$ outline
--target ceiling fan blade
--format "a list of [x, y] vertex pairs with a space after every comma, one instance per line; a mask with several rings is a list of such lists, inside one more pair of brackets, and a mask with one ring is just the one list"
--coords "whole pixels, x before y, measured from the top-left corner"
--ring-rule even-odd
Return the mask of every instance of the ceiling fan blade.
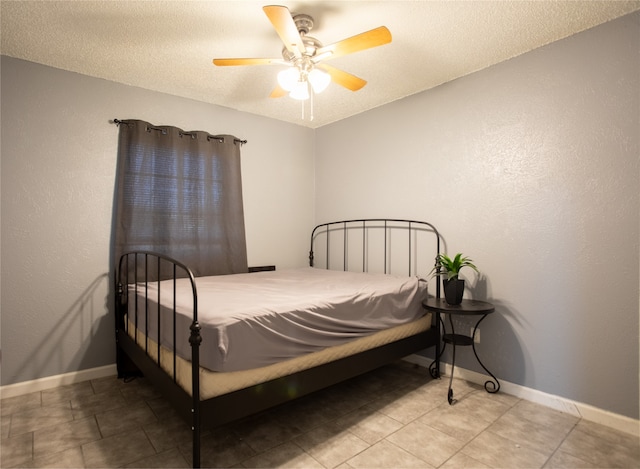
[[384, 26], [379, 27], [332, 44], [322, 47], [317, 50], [315, 55], [324, 58], [333, 58], [342, 56], [386, 44], [391, 42], [392, 38], [389, 30]]
[[274, 5], [263, 6], [263, 10], [268, 17], [285, 46], [288, 51], [295, 54], [298, 58], [301, 53], [305, 51], [305, 48], [297, 28], [290, 12], [287, 7]]
[[316, 66], [327, 72], [331, 77], [332, 81], [352, 91], [357, 91], [366, 85], [367, 81], [360, 78], [356, 76], [344, 71], [323, 63]]
[[277, 98], [282, 97], [288, 94], [288, 92], [278, 85], [276, 85], [276, 86], [269, 96], [271, 98]]
[[231, 66], [254, 65], [261, 65], [277, 63], [281, 63], [285, 62], [281, 59], [259, 58], [224, 58], [220, 59], [213, 59], [213, 64], [219, 66]]

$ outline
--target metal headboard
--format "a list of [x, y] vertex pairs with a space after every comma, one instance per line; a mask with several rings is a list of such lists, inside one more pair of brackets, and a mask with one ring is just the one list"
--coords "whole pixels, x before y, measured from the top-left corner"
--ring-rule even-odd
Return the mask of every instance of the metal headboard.
[[[410, 276], [424, 274], [438, 267], [436, 259], [440, 251], [440, 236], [433, 224], [423, 221], [399, 219], [372, 218], [347, 220], [324, 223], [316, 226], [311, 233], [309, 260], [309, 266], [338, 270], [355, 270], [365, 272], [374, 270], [386, 273], [393, 273], [394, 266], [401, 265], [403, 271]], [[440, 284], [436, 281], [436, 297], [440, 296]]]

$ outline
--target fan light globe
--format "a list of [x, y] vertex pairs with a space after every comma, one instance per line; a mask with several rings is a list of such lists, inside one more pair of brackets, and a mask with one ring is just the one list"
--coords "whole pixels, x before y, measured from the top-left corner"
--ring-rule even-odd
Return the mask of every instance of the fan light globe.
[[312, 86], [315, 93], [320, 93], [325, 90], [331, 81], [331, 76], [327, 73], [321, 70], [315, 68], [308, 74], [308, 79]]
[[279, 72], [277, 78], [279, 85], [285, 90], [291, 92], [296, 86], [299, 80], [299, 70], [295, 67], [291, 67], [286, 69]]
[[309, 99], [309, 95], [308, 82], [304, 81], [298, 81], [295, 86], [291, 91], [289, 95], [292, 99], [303, 100]]

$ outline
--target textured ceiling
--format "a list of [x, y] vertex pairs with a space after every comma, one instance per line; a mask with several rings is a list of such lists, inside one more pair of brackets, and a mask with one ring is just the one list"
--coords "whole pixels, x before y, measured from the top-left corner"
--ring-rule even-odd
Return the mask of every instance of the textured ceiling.
[[310, 34], [326, 45], [382, 25], [388, 26], [393, 38], [390, 44], [334, 59], [326, 62], [369, 81], [363, 89], [354, 93], [334, 84], [314, 99], [314, 119], [310, 121], [308, 103], [303, 120], [301, 103], [288, 97], [269, 98], [282, 65], [215, 67], [212, 58], [241, 57], [280, 58], [282, 43], [262, 9], [268, 2], [244, 1], [1, 1], [1, 53], [5, 55], [109, 80], [206, 102], [314, 128], [319, 127], [439, 85], [639, 9], [640, 1], [314, 1], [281, 3], [294, 12], [312, 15], [316, 23]]

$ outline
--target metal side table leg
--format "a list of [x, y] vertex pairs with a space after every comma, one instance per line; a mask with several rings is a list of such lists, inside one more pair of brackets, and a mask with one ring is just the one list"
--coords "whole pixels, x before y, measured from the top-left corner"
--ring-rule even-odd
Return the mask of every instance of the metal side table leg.
[[441, 377], [440, 367], [441, 363], [441, 359], [446, 348], [446, 343], [442, 341], [442, 337], [446, 331], [444, 331], [444, 321], [440, 318], [440, 313], [436, 313], [436, 326], [438, 330], [438, 341], [435, 353], [436, 357], [429, 366], [429, 372], [432, 378], [436, 379], [440, 379]]
[[481, 366], [493, 379], [493, 381], [489, 380], [484, 383], [485, 390], [489, 393], [497, 393], [500, 388], [500, 384], [496, 377], [490, 372], [482, 362], [479, 357], [476, 351], [475, 344], [475, 339], [476, 331], [482, 321], [488, 315], [484, 314], [478, 321], [475, 326], [473, 331], [472, 340], [472, 348], [475, 356], [478, 362]]
[[[447, 397], [449, 405], [453, 405], [456, 401], [453, 397], [452, 383], [455, 365], [455, 360], [456, 344], [454, 339], [452, 342], [452, 360], [449, 384]], [[451, 315], [449, 315], [449, 319], [451, 330], [452, 337], [455, 337], [455, 332]]]

